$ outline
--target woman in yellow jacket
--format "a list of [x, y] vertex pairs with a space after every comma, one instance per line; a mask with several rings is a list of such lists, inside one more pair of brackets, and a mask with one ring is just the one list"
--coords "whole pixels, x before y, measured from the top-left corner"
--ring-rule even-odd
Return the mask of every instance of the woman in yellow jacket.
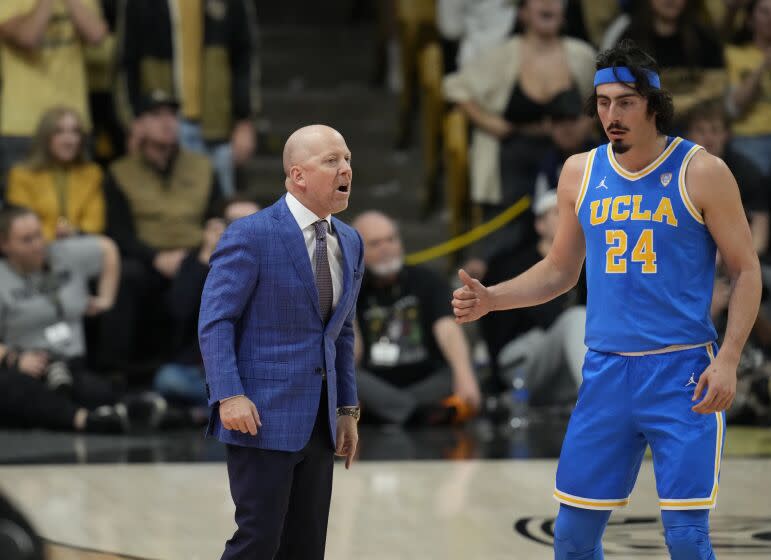
[[8, 203], [26, 207], [34, 211], [42, 221], [44, 235], [48, 241], [80, 233], [102, 233], [105, 226], [105, 206], [103, 190], [103, 173], [99, 166], [88, 161], [82, 121], [75, 110], [65, 107], [57, 107], [49, 110], [41, 118], [28, 159], [12, 168], [9, 174], [6, 198]]

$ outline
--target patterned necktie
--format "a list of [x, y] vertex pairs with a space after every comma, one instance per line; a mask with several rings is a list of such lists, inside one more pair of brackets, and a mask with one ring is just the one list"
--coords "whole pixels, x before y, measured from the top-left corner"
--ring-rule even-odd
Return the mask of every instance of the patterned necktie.
[[315, 228], [316, 232], [315, 263], [315, 280], [319, 298], [319, 304], [322, 317], [326, 324], [331, 314], [333, 298], [333, 287], [330, 267], [328, 258], [326, 237], [329, 224], [326, 220], [319, 220], [313, 224]]

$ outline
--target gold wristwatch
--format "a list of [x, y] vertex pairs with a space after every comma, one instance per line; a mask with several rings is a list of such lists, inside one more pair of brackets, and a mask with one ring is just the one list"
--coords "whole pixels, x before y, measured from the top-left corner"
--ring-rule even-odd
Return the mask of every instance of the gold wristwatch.
[[361, 413], [361, 409], [358, 407], [347, 406], [349, 407], [341, 407], [337, 408], [337, 417], [344, 416], [344, 415], [351, 416], [358, 422], [360, 418]]

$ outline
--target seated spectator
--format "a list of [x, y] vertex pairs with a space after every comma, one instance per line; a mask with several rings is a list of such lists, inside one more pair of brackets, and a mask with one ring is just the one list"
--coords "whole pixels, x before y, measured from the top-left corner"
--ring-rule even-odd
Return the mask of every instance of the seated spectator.
[[771, 0], [757, 0], [751, 7], [748, 25], [751, 30], [751, 39], [736, 46], [727, 46], [725, 52], [730, 87], [729, 104], [736, 119], [733, 125], [733, 148], [754, 162], [764, 175], [771, 176], [771, 100]]
[[[120, 368], [140, 357], [153, 362], [158, 352], [167, 351], [170, 342], [167, 337], [169, 317], [163, 304], [163, 297], [189, 251], [199, 246], [203, 236], [203, 224], [220, 203], [221, 197], [211, 164], [207, 157], [179, 147], [177, 108], [179, 104], [162, 91], [155, 91], [145, 99], [136, 130], [139, 135], [138, 152], [115, 161], [111, 166], [105, 188], [107, 203], [107, 232], [118, 244], [124, 259], [124, 269], [119, 296], [113, 309], [103, 319], [100, 349], [105, 366]], [[145, 334], [147, 345], [140, 351], [137, 336], [140, 332]]]
[[700, 0], [639, 0], [632, 13], [619, 16], [619, 20], [612, 25], [603, 43], [603, 49], [611, 48], [621, 40], [630, 39], [653, 56], [661, 68], [661, 82], [673, 95], [676, 117], [682, 117], [692, 106], [701, 101], [722, 97], [726, 89], [727, 83], [723, 47], [717, 34], [707, 23], [707, 19], [700, 11]]
[[[117, 395], [108, 383], [87, 373], [83, 365], [86, 351], [82, 323], [84, 316], [101, 313], [110, 308], [115, 298], [119, 271], [119, 255], [114, 243], [104, 237], [80, 236], [47, 244], [43, 236], [41, 221], [28, 209], [8, 208], [0, 212], [0, 248], [7, 259], [0, 261], [0, 411], [0, 426], [33, 427], [61, 430], [121, 432], [129, 428], [126, 406], [117, 403]], [[89, 295], [88, 284], [91, 277], [99, 277], [96, 296]]]
[[170, 401], [184, 405], [206, 407], [206, 414], [208, 418], [208, 410], [203, 365], [198, 342], [197, 327], [201, 296], [209, 268], [209, 259], [227, 225], [240, 218], [256, 213], [261, 208], [256, 203], [245, 198], [235, 197], [227, 201], [221, 218], [210, 218], [206, 223], [200, 247], [188, 252], [171, 284], [169, 291], [169, 307], [173, 322], [174, 339], [172, 343], [174, 355], [172, 362], [164, 365], [155, 376], [154, 384], [155, 390]]
[[[585, 352], [584, 339], [586, 309], [583, 304], [585, 300], [584, 289], [575, 288], [555, 299], [535, 307], [512, 310], [490, 315], [482, 319], [482, 328], [492, 359], [496, 361], [497, 371], [505, 386], [510, 387], [516, 368], [523, 368], [526, 373], [526, 384], [530, 397], [530, 403], [536, 405], [563, 404], [573, 402], [582, 379], [582, 369]], [[493, 284], [520, 274], [544, 258], [549, 251], [555, 237], [558, 221], [557, 193], [552, 189], [536, 200], [533, 210], [536, 217], [535, 224], [539, 239], [535, 247], [520, 254], [511, 262], [506, 270], [500, 269], [501, 277], [490, 275], [486, 282]]]
[[102, 169], [88, 161], [85, 134], [82, 121], [74, 110], [63, 107], [49, 109], [42, 117], [33, 142], [31, 154], [26, 161], [12, 168], [9, 175], [6, 197], [10, 204], [28, 208], [36, 213], [41, 220], [46, 241], [68, 237], [78, 233], [100, 234], [104, 231], [105, 216]]
[[742, 201], [750, 224], [753, 242], [759, 255], [765, 255], [768, 249], [769, 231], [769, 210], [768, 179], [763, 177], [760, 171], [752, 161], [733, 148], [730, 142], [730, 121], [722, 102], [718, 100], [710, 102], [704, 102], [694, 107], [686, 116], [686, 136], [694, 142], [702, 146], [711, 154], [723, 159], [737, 181]]
[[358, 301], [355, 343], [358, 392], [364, 414], [371, 419], [388, 423], [460, 421], [473, 414], [480, 406], [480, 393], [469, 355], [469, 349], [463, 332], [455, 322], [447, 299], [450, 289], [443, 279], [427, 269], [403, 265], [403, 247], [394, 221], [379, 212], [369, 211], [357, 217], [353, 224], [363, 239], [366, 271]]
[[87, 101], [87, 88], [83, 48], [84, 44], [98, 44], [107, 35], [107, 27], [101, 16], [97, 0], [1, 0], [0, 5], [0, 64], [3, 76], [0, 92], [0, 198], [3, 198], [6, 175], [11, 167], [26, 157], [36, 128], [44, 112], [53, 106], [68, 106], [83, 116], [85, 133], [91, 130]]
[[[586, 42], [559, 36], [564, 17], [564, 9], [562, 0], [525, 0], [519, 4], [517, 15], [517, 34], [502, 44], [492, 48], [466, 64], [459, 72], [446, 77], [443, 84], [445, 97], [459, 106], [474, 126], [470, 155], [471, 201], [482, 206], [483, 219], [488, 220], [527, 194], [532, 196], [541, 155], [550, 145], [549, 125], [553, 99], [564, 90], [575, 90], [583, 100], [592, 93], [595, 68], [593, 50]], [[532, 221], [528, 215], [524, 215], [505, 228], [488, 237], [475, 248], [475, 256], [488, 263], [498, 251], [526, 245], [533, 241]]]
[[231, 197], [236, 191], [234, 166], [244, 165], [256, 148], [256, 135], [253, 123], [259, 104], [258, 87], [259, 69], [256, 64], [256, 20], [253, 1], [247, 0], [220, 0], [213, 2], [178, 0], [171, 1], [133, 0], [126, 3], [120, 65], [125, 77], [129, 102], [135, 115], [140, 113], [143, 94], [160, 87], [181, 101], [181, 143], [185, 148], [207, 154], [212, 158], [223, 193]]

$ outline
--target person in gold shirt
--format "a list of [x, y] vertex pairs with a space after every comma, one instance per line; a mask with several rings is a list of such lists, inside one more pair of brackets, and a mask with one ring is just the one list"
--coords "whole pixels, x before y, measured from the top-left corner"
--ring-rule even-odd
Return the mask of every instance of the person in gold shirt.
[[10, 204], [30, 208], [41, 218], [44, 235], [47, 241], [68, 237], [77, 233], [102, 233], [105, 226], [105, 206], [103, 190], [103, 173], [97, 165], [88, 161], [82, 121], [75, 110], [65, 107], [57, 107], [46, 112], [41, 120], [34, 138], [31, 153], [27, 160], [11, 168], [8, 179], [7, 200]]
[[86, 74], [83, 49], [84, 45], [100, 43], [106, 35], [107, 29], [96, 0], [1, 0], [0, 5], [0, 65], [4, 74], [0, 91], [0, 195], [3, 190], [6, 174], [10, 167], [24, 158], [30, 146], [35, 129], [44, 112], [53, 106], [66, 105], [74, 108], [83, 117], [85, 130], [90, 131], [90, 119], [88, 114]]
[[738, 46], [728, 46], [725, 51], [730, 87], [729, 105], [736, 119], [733, 126], [734, 135], [733, 146], [735, 150], [751, 160], [767, 175], [771, 174], [771, 160], [768, 156], [771, 152], [771, 0], [758, 0], [749, 8], [748, 33], [748, 41]]

